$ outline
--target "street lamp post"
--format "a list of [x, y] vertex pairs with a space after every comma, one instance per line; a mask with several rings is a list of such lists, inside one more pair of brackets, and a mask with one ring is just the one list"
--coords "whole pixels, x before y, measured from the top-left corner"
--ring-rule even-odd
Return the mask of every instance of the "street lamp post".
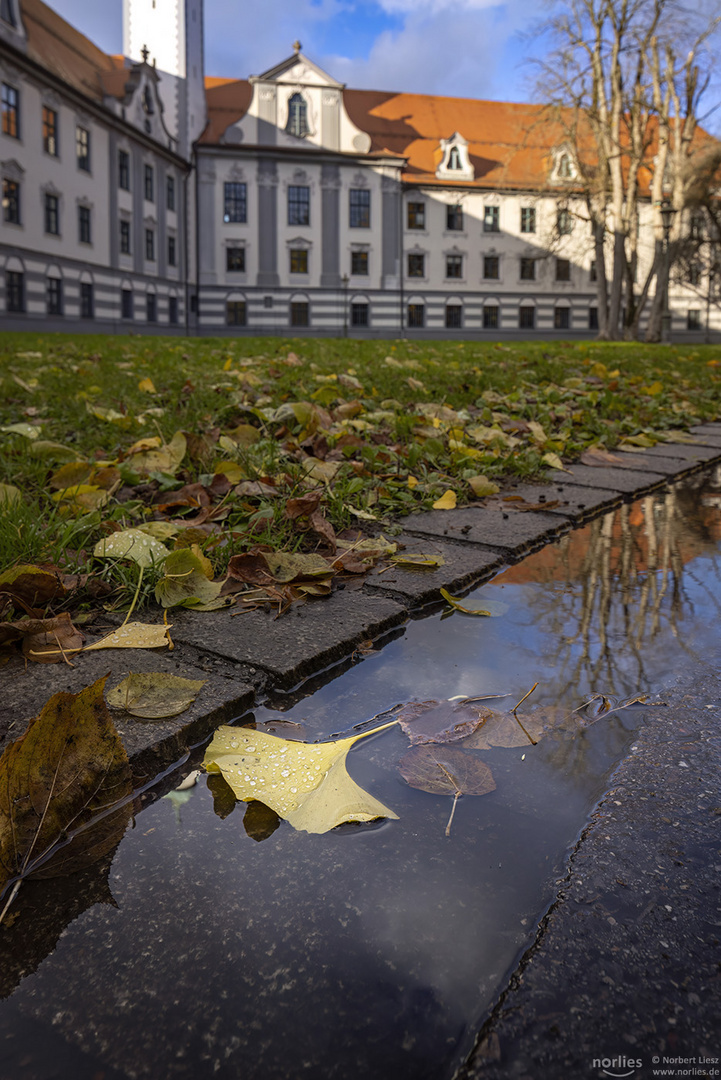
[[671, 314], [669, 306], [670, 249], [670, 234], [675, 210], [668, 199], [664, 199], [660, 210], [662, 222], [664, 247], [663, 253], [664, 263], [664, 278], [663, 305], [661, 321], [661, 342], [667, 344], [671, 342]]
[[349, 281], [349, 276], [345, 273], [341, 279], [343, 290], [342, 296], [343, 310], [343, 336], [345, 339], [348, 335], [348, 319], [347, 296]]

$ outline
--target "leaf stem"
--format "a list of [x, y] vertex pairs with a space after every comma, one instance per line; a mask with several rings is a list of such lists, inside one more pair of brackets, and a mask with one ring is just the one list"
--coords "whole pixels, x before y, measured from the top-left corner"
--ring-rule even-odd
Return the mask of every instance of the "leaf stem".
[[532, 745], [537, 745], [537, 740], [534, 740], [528, 732], [521, 721], [518, 717], [516, 711], [519, 706], [531, 695], [538, 685], [537, 681], [533, 686], [516, 705], [512, 710], [514, 717], [524, 734]]
[[445, 836], [450, 838], [450, 832], [452, 823], [455, 813], [457, 803], [462, 794], [460, 791], [456, 791], [453, 802], [451, 811], [447, 825], [445, 831]]
[[144, 570], [144, 566], [140, 565], [139, 570], [139, 575], [137, 587], [132, 602], [125, 619], [121, 627], [121, 629], [127, 624], [129, 620], [137, 602], [142, 582]]

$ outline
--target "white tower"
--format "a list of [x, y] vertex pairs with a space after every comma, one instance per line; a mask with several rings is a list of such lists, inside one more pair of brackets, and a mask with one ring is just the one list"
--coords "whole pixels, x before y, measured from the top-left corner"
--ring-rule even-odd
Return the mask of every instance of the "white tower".
[[147, 50], [147, 62], [155, 66], [161, 79], [160, 92], [165, 108], [164, 117], [167, 129], [178, 139], [181, 155], [189, 157], [192, 144], [202, 132], [206, 122], [203, 50], [203, 0], [123, 0], [123, 54], [139, 63]]

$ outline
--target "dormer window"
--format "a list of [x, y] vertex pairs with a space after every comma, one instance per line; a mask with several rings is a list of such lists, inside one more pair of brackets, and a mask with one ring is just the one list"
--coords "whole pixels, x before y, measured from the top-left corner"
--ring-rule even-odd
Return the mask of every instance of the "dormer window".
[[18, 26], [13, 8], [13, 4], [12, 0], [1, 0], [0, 7], [0, 19], [13, 27]]
[[146, 86], [143, 93], [142, 102], [143, 111], [149, 116], [154, 114], [154, 105], [151, 91], [149, 86]]
[[457, 180], [473, 180], [475, 175], [474, 168], [469, 159], [468, 143], [457, 131], [448, 139], [440, 139], [440, 147], [442, 156], [441, 161], [436, 170], [436, 177]]
[[286, 131], [290, 134], [299, 138], [303, 138], [310, 133], [307, 114], [308, 110], [306, 101], [300, 93], [295, 93], [290, 98], [288, 104], [288, 119], [286, 127]]
[[554, 166], [552, 180], [559, 182], [566, 182], [575, 180], [577, 176], [577, 170], [574, 158], [571, 152], [565, 148], [560, 148], [554, 154]]

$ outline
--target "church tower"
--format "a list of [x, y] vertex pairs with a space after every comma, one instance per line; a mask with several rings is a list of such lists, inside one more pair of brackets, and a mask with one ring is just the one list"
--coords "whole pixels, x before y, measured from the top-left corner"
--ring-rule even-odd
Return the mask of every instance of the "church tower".
[[200, 136], [206, 124], [204, 78], [203, 0], [123, 0], [123, 54], [137, 63], [147, 56], [148, 62], [155, 67], [160, 77], [160, 93], [165, 110], [164, 118], [167, 129], [178, 139], [180, 154], [189, 159], [193, 142]]

